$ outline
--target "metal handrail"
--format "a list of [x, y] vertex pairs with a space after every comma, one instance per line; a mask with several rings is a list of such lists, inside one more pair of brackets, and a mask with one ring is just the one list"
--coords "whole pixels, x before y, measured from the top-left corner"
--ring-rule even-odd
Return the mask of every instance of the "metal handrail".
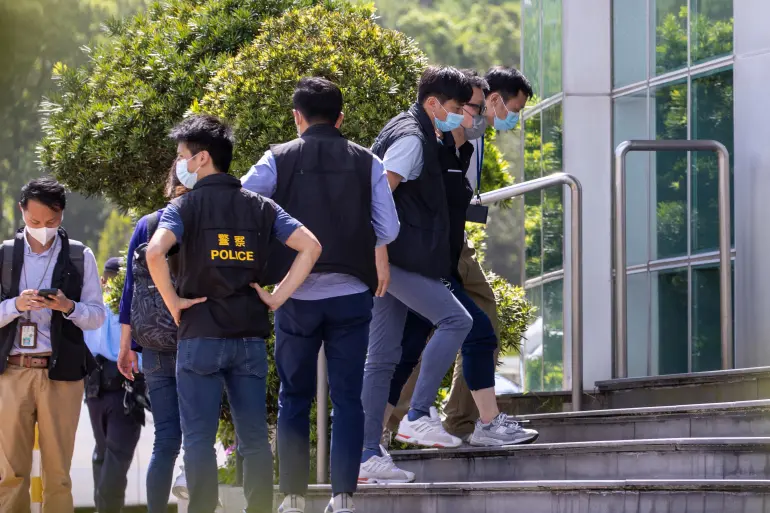
[[562, 311], [567, 312], [567, 305], [571, 311], [572, 375], [572, 405], [573, 411], [580, 411], [582, 407], [583, 379], [583, 350], [582, 337], [583, 333], [582, 294], [583, 285], [582, 266], [582, 188], [578, 179], [568, 173], [555, 173], [550, 175], [481, 194], [480, 199], [482, 204], [493, 203], [559, 185], [566, 185], [570, 187], [571, 197], [570, 235], [571, 239], [571, 293], [569, 302]]
[[715, 140], [633, 140], [624, 142], [617, 146], [615, 153], [613, 200], [615, 212], [613, 219], [614, 276], [613, 285], [614, 312], [613, 310], [615, 361], [615, 378], [627, 378], [627, 348], [626, 344], [627, 330], [626, 215], [625, 203], [626, 195], [626, 157], [629, 152], [684, 151], [712, 151], [717, 153], [718, 161], [718, 186], [720, 258], [720, 308], [722, 369], [729, 369], [733, 368], [732, 337], [732, 292], [730, 227], [731, 229], [729, 154], [724, 145]]
[[[577, 178], [565, 173], [555, 173], [548, 176], [484, 193], [475, 202], [482, 204], [489, 204], [559, 185], [568, 185], [571, 191], [571, 223], [570, 227], [571, 245], [571, 294], [569, 304], [572, 314], [571, 332], [572, 342], [572, 411], [580, 411], [582, 406], [583, 376], [582, 327], [583, 323], [582, 308], [582, 235], [581, 231], [582, 221], [582, 187]], [[328, 463], [328, 416], [320, 413], [327, 411], [328, 381], [326, 361], [322, 351], [319, 355], [317, 379], [317, 483], [326, 483]]]

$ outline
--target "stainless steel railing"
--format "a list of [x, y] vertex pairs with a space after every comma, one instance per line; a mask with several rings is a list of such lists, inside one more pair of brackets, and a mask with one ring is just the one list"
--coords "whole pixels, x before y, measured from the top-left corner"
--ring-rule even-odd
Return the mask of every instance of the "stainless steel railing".
[[[583, 323], [582, 306], [582, 291], [583, 287], [582, 270], [582, 188], [577, 178], [565, 173], [555, 173], [548, 176], [481, 194], [480, 204], [488, 204], [516, 197], [550, 187], [568, 185], [571, 192], [571, 215], [569, 232], [571, 239], [571, 266], [570, 270], [571, 288], [570, 300], [565, 306], [565, 313], [569, 307], [571, 312], [572, 374], [572, 409], [578, 412], [582, 406], [583, 378], [583, 362], [582, 327]], [[326, 361], [321, 352], [318, 363], [317, 400], [318, 404], [317, 427], [317, 483], [326, 483], [328, 463], [328, 417], [320, 414], [327, 411], [328, 386]]]
[[714, 140], [634, 140], [621, 143], [615, 150], [615, 162], [613, 196], [614, 211], [613, 222], [614, 274], [613, 302], [615, 378], [627, 378], [627, 293], [626, 252], [626, 211], [625, 207], [626, 191], [626, 157], [629, 152], [686, 151], [712, 151], [717, 153], [718, 163], [718, 187], [720, 259], [720, 308], [722, 369], [729, 369], [733, 368], [732, 312], [731, 239], [730, 184], [729, 155], [724, 145]]

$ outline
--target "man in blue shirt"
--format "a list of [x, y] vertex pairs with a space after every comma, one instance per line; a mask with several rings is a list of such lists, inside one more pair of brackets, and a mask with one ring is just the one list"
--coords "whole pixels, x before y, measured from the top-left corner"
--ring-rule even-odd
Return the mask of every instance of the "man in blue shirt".
[[[242, 179], [244, 187], [276, 201], [317, 235], [324, 248], [324, 253], [305, 282], [276, 313], [276, 363], [281, 382], [278, 440], [281, 492], [287, 496], [277, 511], [281, 513], [303, 513], [308, 482], [309, 452], [309, 415], [315, 391], [318, 352], [323, 343], [328, 364], [330, 389], [334, 410], [331, 462], [333, 496], [326, 513], [349, 513], [353, 511], [352, 495], [356, 490], [363, 439], [364, 414], [361, 401], [362, 386], [374, 293], [379, 297], [386, 293], [389, 277], [387, 254], [380, 252], [398, 235], [399, 221], [382, 161], [367, 150], [345, 139], [338, 130], [343, 120], [341, 91], [335, 84], [322, 78], [305, 78], [297, 85], [293, 98], [295, 120], [300, 137], [286, 144], [273, 146]], [[274, 279], [279, 279], [292, 257], [283, 255], [280, 251], [269, 258], [268, 269], [277, 268]]]
[[[213, 116], [199, 115], [187, 118], [172, 130], [171, 137], [177, 144], [176, 172], [181, 183], [191, 191], [173, 200], [165, 210], [146, 252], [147, 263], [154, 283], [178, 325], [177, 382], [190, 513], [214, 513], [218, 502], [218, 476], [214, 447], [223, 390], [226, 389], [234, 420], [239, 453], [244, 457], [244, 489], [248, 513], [267, 513], [272, 511], [272, 458], [266, 421], [266, 393], [267, 359], [264, 341], [271, 331], [268, 313], [284, 304], [308, 275], [321, 253], [320, 245], [312, 233], [270, 200], [243, 189], [240, 182], [228, 174], [233, 152], [232, 129]], [[269, 245], [277, 240], [299, 253], [288, 272], [271, 294], [261, 287]], [[169, 250], [179, 244], [176, 289], [171, 279], [167, 257]]]
[[[118, 317], [110, 308], [106, 308], [107, 317], [101, 329], [84, 332], [85, 342], [97, 362], [98, 367], [88, 378], [86, 386], [86, 401], [89, 411], [94, 437], [96, 443], [92, 460], [94, 483], [94, 499], [97, 511], [101, 513], [119, 513], [124, 505], [127, 476], [140, 435], [144, 417], [143, 410], [135, 412], [126, 412], [124, 406], [125, 392], [122, 385], [125, 379], [118, 370], [116, 361], [119, 353], [121, 328]], [[114, 257], [107, 260], [101, 279], [102, 287], [107, 289], [119, 272], [120, 260]]]

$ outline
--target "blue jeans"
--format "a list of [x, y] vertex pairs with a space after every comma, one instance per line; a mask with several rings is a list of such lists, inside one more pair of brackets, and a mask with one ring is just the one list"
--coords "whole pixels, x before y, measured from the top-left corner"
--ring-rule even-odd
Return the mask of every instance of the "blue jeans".
[[155, 433], [153, 449], [146, 477], [147, 501], [148, 513], [166, 513], [172, 482], [175, 463], [180, 451], [182, 439], [176, 378], [176, 354], [143, 349], [143, 368], [151, 402]]
[[[497, 348], [497, 338], [489, 318], [473, 301], [467, 294], [461, 282], [451, 276], [446, 281], [450, 290], [472, 317], [473, 325], [461, 348], [463, 367], [463, 374], [470, 390], [475, 391], [495, 387], [495, 352]], [[397, 405], [403, 388], [417, 364], [433, 328], [432, 323], [411, 310], [407, 316], [403, 335], [401, 360], [396, 368], [391, 384], [388, 403], [392, 405]]]
[[244, 490], [247, 503], [246, 513], [268, 513], [272, 511], [272, 453], [269, 445], [266, 418], [266, 380], [268, 365], [264, 340], [255, 338], [221, 339], [213, 338], [194, 338], [180, 340], [178, 349], [177, 382], [184, 447], [185, 470], [189, 493], [189, 513], [214, 513], [218, 500], [218, 476], [215, 449], [216, 435], [223, 392], [226, 388], [238, 442], [238, 450], [244, 459]]
[[311, 407], [316, 391], [317, 358], [322, 342], [327, 360], [330, 391], [334, 411], [331, 450], [331, 477], [333, 494], [355, 493], [363, 444], [364, 414], [361, 399], [364, 368], [366, 357], [373, 301], [371, 292], [311, 301], [289, 299], [275, 314], [276, 346], [276, 364], [281, 382], [279, 401], [278, 442], [281, 493], [305, 495], [308, 487], [309, 461], [309, 422]]

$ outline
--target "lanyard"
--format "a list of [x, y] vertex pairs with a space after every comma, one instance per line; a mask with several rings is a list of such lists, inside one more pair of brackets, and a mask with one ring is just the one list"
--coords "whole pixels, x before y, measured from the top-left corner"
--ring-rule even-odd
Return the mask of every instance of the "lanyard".
[[476, 193], [476, 197], [480, 197], [480, 196], [482, 169], [484, 158], [484, 136], [482, 135], [478, 149], [476, 153], [477, 170]]

